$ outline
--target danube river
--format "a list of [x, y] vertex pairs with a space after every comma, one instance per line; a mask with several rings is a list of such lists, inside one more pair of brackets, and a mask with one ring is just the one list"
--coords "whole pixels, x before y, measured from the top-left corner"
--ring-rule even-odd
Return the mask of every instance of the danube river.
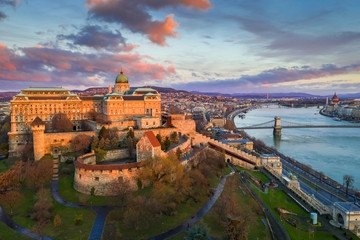
[[[282, 134], [281, 139], [274, 139], [272, 129], [252, 130], [245, 130], [249, 135], [261, 140], [269, 146], [277, 147], [278, 151], [304, 164], [311, 165], [313, 169], [324, 172], [324, 174], [343, 184], [343, 175], [348, 174], [354, 176], [354, 186], [360, 190], [360, 128], [304, 128], [302, 129], [282, 129]], [[237, 117], [233, 118], [237, 127], [243, 127], [270, 121], [276, 116], [280, 116], [281, 120], [297, 123], [306, 123], [314, 125], [351, 125], [356, 123], [344, 121], [336, 121], [331, 118], [323, 116], [318, 113], [320, 109], [316, 108], [296, 108], [280, 107], [277, 105], [273, 105], [253, 110], [247, 113], [244, 119]]]

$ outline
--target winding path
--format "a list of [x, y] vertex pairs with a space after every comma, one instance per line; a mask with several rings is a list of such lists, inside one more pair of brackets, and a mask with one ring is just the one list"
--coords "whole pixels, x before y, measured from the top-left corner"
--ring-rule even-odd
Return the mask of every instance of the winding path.
[[[100, 240], [101, 238], [106, 219], [106, 217], [111, 210], [116, 207], [102, 206], [96, 206], [92, 207], [75, 204], [65, 201], [59, 194], [59, 182], [57, 172], [54, 172], [54, 176], [51, 185], [51, 190], [54, 200], [63, 205], [69, 207], [85, 209], [93, 210], [97, 214], [90, 234], [88, 240]], [[226, 182], [226, 178], [234, 174], [232, 173], [222, 177], [218, 185], [214, 194], [197, 213], [187, 220], [181, 224], [173, 228], [168, 231], [148, 239], [151, 240], [156, 240], [165, 239], [170, 237], [178, 233], [187, 229], [198, 221], [209, 211], [223, 191]], [[13, 230], [25, 235], [31, 238], [36, 239], [40, 239], [38, 235], [30, 230], [19, 225], [14, 221], [4, 212], [2, 207], [0, 205], [0, 221], [4, 223]], [[56, 240], [46, 236], [42, 236], [42, 239], [47, 240]]]
[[160, 240], [168, 238], [181, 232], [188, 229], [191, 225], [195, 224], [198, 221], [209, 211], [223, 191], [226, 181], [227, 177], [228, 177], [234, 174], [232, 173], [222, 177], [218, 185], [214, 194], [198, 212], [193, 216], [189, 219], [174, 228], [173, 228], [168, 231], [151, 238], [147, 239], [150, 240]]

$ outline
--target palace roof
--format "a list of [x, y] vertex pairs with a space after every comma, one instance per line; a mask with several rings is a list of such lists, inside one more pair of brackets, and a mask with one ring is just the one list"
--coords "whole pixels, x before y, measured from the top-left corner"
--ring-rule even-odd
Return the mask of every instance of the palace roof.
[[155, 136], [153, 132], [151, 131], [147, 131], [146, 133], [145, 131], [145, 136], [148, 138], [150, 142], [153, 147], [157, 147], [161, 146], [161, 145], [158, 140]]

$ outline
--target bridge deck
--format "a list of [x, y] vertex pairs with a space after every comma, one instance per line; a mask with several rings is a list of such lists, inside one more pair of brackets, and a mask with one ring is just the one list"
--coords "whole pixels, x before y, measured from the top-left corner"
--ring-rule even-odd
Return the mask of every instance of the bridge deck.
[[[281, 126], [279, 127], [283, 129], [290, 128], [360, 128], [360, 125], [356, 126], [357, 125], [305, 125], [303, 126]], [[253, 129], [273, 129], [274, 127], [275, 126], [257, 127], [253, 127], [249, 126], [251, 127], [244, 127], [236, 128], [240, 130]]]

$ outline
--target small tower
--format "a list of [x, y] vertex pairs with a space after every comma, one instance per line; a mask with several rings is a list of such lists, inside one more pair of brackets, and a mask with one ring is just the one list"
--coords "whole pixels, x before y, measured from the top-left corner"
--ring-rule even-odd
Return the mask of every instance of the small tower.
[[275, 122], [274, 121], [274, 126], [273, 135], [281, 136], [281, 128], [282, 130], [281, 126], [280, 121], [281, 123], [281, 118], [277, 116], [277, 117], [274, 118]]
[[114, 92], [120, 94], [124, 94], [125, 91], [130, 90], [130, 87], [128, 82], [128, 78], [124, 75], [122, 71], [117, 75], [114, 90]]
[[113, 92], [112, 91], [111, 81], [109, 81], [109, 88], [108, 92], [109, 94]]
[[33, 144], [34, 156], [34, 160], [37, 161], [41, 159], [45, 154], [44, 134], [45, 128], [45, 123], [38, 117], [36, 117], [34, 121], [31, 124], [31, 129], [33, 133]]

